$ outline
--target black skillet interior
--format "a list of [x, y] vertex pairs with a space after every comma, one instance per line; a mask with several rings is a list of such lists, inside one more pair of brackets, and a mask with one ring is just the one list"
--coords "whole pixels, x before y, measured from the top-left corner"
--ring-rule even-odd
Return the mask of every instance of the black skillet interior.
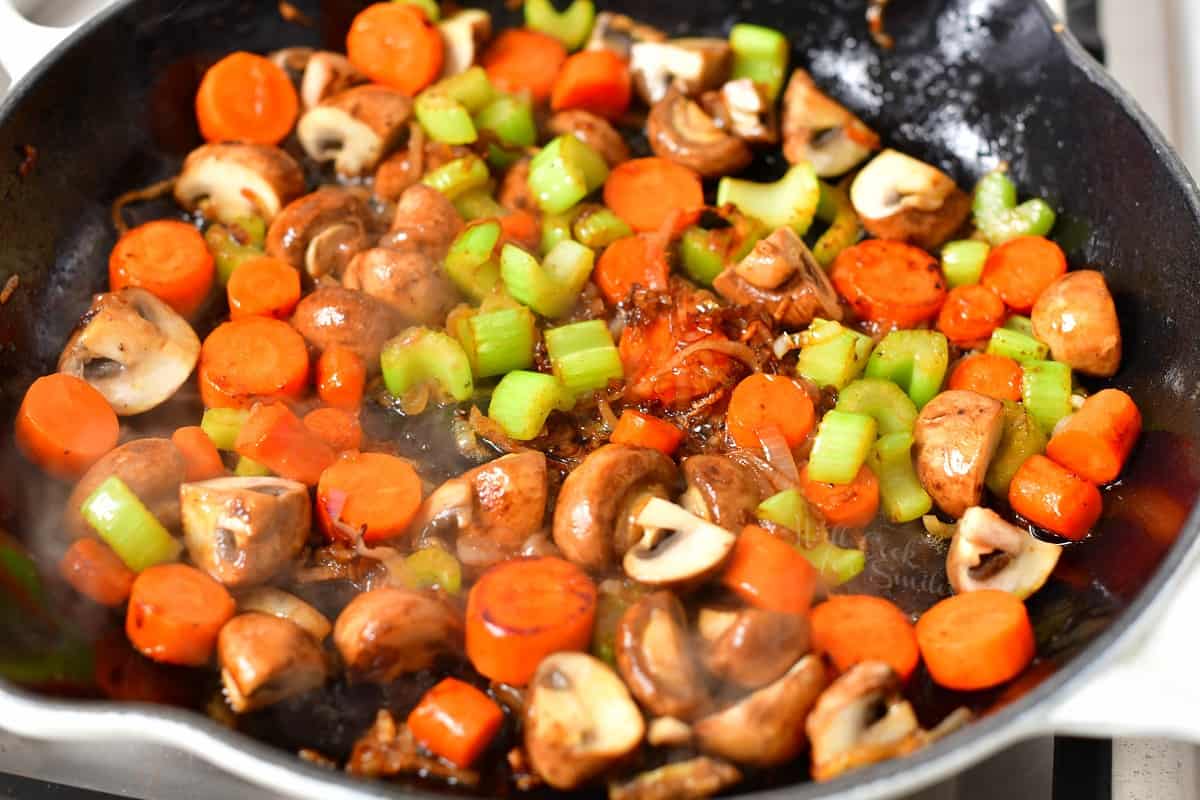
[[[792, 38], [794, 63], [807, 67], [823, 87], [884, 134], [885, 142], [948, 169], [965, 186], [1004, 160], [1024, 193], [1047, 197], [1061, 212], [1056, 234], [1074, 265], [1102, 268], [1118, 297], [1127, 351], [1116, 384], [1136, 396], [1149, 428], [1169, 432], [1148, 437], [1135, 459], [1132, 479], [1110, 491], [1103, 539], [1072, 550], [1059, 581], [1030, 605], [1044, 636], [1042, 655], [1071, 651], [1101, 631], [1113, 611], [1148, 583], [1175, 531], [1121, 510], [1137, 505], [1145, 484], [1154, 484], [1188, 509], [1200, 482], [1193, 442], [1200, 431], [1200, 301], [1192, 271], [1200, 256], [1200, 225], [1186, 179], [1097, 81], [1074, 64], [1041, 10], [1031, 0], [911, 0], [895, 3], [887, 18], [897, 46], [881, 52], [866, 35], [863, 0], [617, 0], [599, 3], [677, 32], [723, 34], [734, 21], [747, 20], [785, 29]], [[107, 255], [116, 237], [107, 212], [116, 195], [174, 174], [183, 155], [198, 142], [190, 101], [201, 71], [215, 57], [235, 49], [267, 51], [286, 45], [337, 43], [356, 4], [329, 0], [296, 4], [322, 24], [315, 29], [284, 21], [267, 0], [149, 0], [127, 4], [41, 74], [0, 125], [0, 280], [18, 274], [21, 286], [0, 310], [0, 416], [6, 426], [32, 377], [51, 369], [66, 336], [93, 293], [105, 287]], [[864, 588], [894, 596], [915, 611], [946, 591], [937, 553], [911, 531], [878, 531]], [[0, 509], [4, 523], [17, 535], [54, 523], [39, 481], [19, 479], [0, 485]], [[4, 432], [4, 459], [11, 475], [29, 474], [13, 451]], [[944, 699], [931, 692], [930, 709], [941, 709]], [[756, 167], [761, 174], [780, 168], [769, 161]], [[1067, 627], [1077, 634], [1051, 642]]]

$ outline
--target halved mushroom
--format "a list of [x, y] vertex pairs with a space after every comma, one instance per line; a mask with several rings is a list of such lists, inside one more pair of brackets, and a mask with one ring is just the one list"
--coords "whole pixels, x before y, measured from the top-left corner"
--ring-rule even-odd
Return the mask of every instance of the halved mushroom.
[[797, 68], [793, 72], [783, 97], [782, 127], [784, 156], [791, 164], [810, 162], [820, 177], [833, 177], [848, 172], [864, 160], [879, 147], [879, 136], [841, 104], [821, 92], [807, 71]]
[[396, 314], [391, 308], [363, 292], [336, 286], [323, 286], [304, 297], [297, 306], [290, 322], [313, 349], [320, 352], [333, 345], [342, 345], [355, 351], [363, 360], [369, 374], [376, 374], [380, 368], [379, 358], [384, 345], [402, 326]]
[[1096, 270], [1071, 270], [1045, 289], [1038, 298], [1031, 312], [1034, 332], [1037, 338], [1049, 345], [1053, 358], [1080, 372], [1099, 377], [1112, 377], [1119, 368], [1122, 351], [1122, 338], [1114, 302], [1103, 275]]
[[311, 108], [336, 95], [350, 88], [368, 81], [367, 77], [351, 64], [347, 56], [331, 51], [318, 51], [311, 54], [306, 61], [299, 89], [300, 98], [305, 109]]
[[118, 415], [142, 414], [168, 400], [189, 377], [199, 357], [200, 342], [190, 324], [165, 303], [145, 289], [127, 287], [116, 292], [95, 295], [91, 305], [60, 355], [58, 371], [82, 378], [104, 396]]
[[272, 586], [260, 586], [238, 594], [237, 599], [237, 609], [239, 613], [258, 612], [290, 620], [304, 630], [317, 642], [323, 642], [332, 630], [332, 624], [325, 615], [295, 595]]
[[420, 251], [401, 251], [380, 247], [366, 250], [356, 254], [347, 267], [343, 276], [343, 286], [348, 289], [357, 290], [384, 303], [396, 311], [404, 322], [411, 324], [441, 326], [449, 312], [461, 299], [456, 288], [437, 261]]
[[673, 763], [644, 772], [624, 783], [609, 785], [609, 800], [697, 800], [715, 795], [740, 781], [742, 777], [736, 767], [724, 761], [702, 756]]
[[145, 438], [130, 441], [112, 450], [92, 465], [75, 486], [68, 499], [64, 513], [64, 525], [75, 538], [95, 534], [94, 530], [84, 519], [80, 510], [85, 500], [109, 477], [116, 476], [132, 491], [162, 525], [170, 531], [178, 531], [180, 520], [179, 489], [185, 478], [186, 465], [182, 455], [171, 441], [165, 438]]
[[314, 279], [328, 275], [340, 279], [348, 261], [358, 252], [368, 247], [370, 214], [365, 195], [360, 191], [335, 187], [323, 187], [289, 204], [272, 222], [267, 232], [266, 253], [308, 273]]
[[611, 168], [630, 159], [630, 150], [624, 138], [607, 120], [588, 111], [574, 109], [556, 112], [546, 123], [547, 130], [556, 136], [571, 134], [600, 154]]
[[713, 287], [720, 295], [736, 305], [760, 305], [785, 328], [802, 329], [818, 317], [841, 321], [843, 313], [837, 293], [824, 269], [820, 266], [807, 246], [793, 230], [781, 228], [757, 243], [750, 253], [738, 264], [726, 267], [713, 282]]
[[323, 101], [303, 114], [297, 126], [297, 136], [306, 153], [317, 162], [334, 161], [337, 174], [346, 177], [357, 177], [371, 172], [400, 139], [412, 114], [412, 100], [402, 92], [383, 86], [372, 84], [348, 89]]
[[245, 586], [265, 582], [276, 574], [300, 553], [311, 529], [311, 505], [306, 487], [299, 482], [273, 477], [230, 477], [183, 484], [179, 490], [184, 537], [191, 561], [227, 586]]
[[650, 498], [667, 497], [677, 478], [674, 462], [659, 451], [610, 443], [590, 453], [564, 480], [554, 514], [553, 539], [567, 559], [590, 570], [601, 571], [608, 568], [642, 537], [643, 531], [636, 518]]
[[559, 652], [543, 658], [530, 683], [524, 725], [524, 744], [533, 768], [552, 787], [566, 791], [580, 786], [637, 748], [643, 738], [645, 727], [642, 716], [622, 681], [607, 665], [592, 656], [575, 652]]
[[672, 87], [651, 107], [646, 128], [648, 141], [655, 154], [690, 168], [706, 177], [714, 177], [739, 171], [751, 162], [753, 155], [747, 144], [739, 138], [721, 129], [699, 104], [682, 94], [677, 87]]
[[358, 679], [383, 684], [390, 683], [400, 675], [428, 668], [442, 655], [455, 654], [462, 651], [464, 625], [461, 613], [434, 594], [393, 587], [383, 587], [359, 594], [342, 611], [336, 621], [333, 634], [334, 642], [349, 672]]
[[902, 696], [899, 678], [889, 665], [877, 661], [864, 661], [852, 667], [838, 678], [822, 693], [805, 725], [811, 744], [812, 774], [817, 781], [830, 780], [850, 770], [909, 753], [925, 744], [913, 707]]
[[682, 463], [682, 470], [688, 488], [680, 499], [680, 505], [689, 512], [728, 530], [739, 530], [756, 519], [756, 507], [770, 492], [765, 492], [757, 476], [746, 467], [724, 456], [703, 454], [688, 457]]
[[989, 508], [975, 506], [966, 510], [958, 524], [947, 555], [946, 570], [950, 584], [957, 593], [988, 589], [1007, 591], [1023, 600], [1042, 587], [1057, 564], [1062, 551], [1062, 547], [1038, 539], [1027, 531], [1009, 523]]
[[675, 87], [685, 96], [697, 96], [706, 91], [717, 88], [728, 78], [732, 65], [732, 49], [726, 39], [697, 37], [676, 39], [664, 42], [642, 42], [632, 45], [630, 52], [630, 68], [636, 89], [647, 105], [653, 106], [666, 97], [670, 88]]
[[981, 501], [986, 472], [999, 444], [1004, 426], [1004, 408], [998, 400], [968, 390], [948, 390], [934, 397], [920, 412], [914, 428], [914, 450], [917, 472], [922, 484], [938, 506], [948, 515], [956, 518]]
[[851, 201], [866, 230], [878, 238], [908, 242], [927, 250], [936, 249], [962, 227], [970, 212], [972, 199], [957, 186], [953, 179], [933, 166], [895, 150], [887, 149], [880, 153], [859, 172], [851, 186]]
[[309, 60], [315, 52], [314, 48], [302, 46], [295, 46], [274, 51], [268, 54], [268, 59], [286, 71], [293, 82], [298, 84]]
[[270, 222], [286, 204], [303, 194], [305, 187], [304, 174], [299, 164], [283, 150], [269, 145], [246, 143], [204, 144], [187, 155], [174, 188], [174, 197], [181, 207], [189, 211], [198, 211], [206, 217], [230, 222], [242, 217], [259, 216]]
[[447, 77], [459, 74], [465, 71], [475, 63], [477, 54], [492, 35], [492, 21], [489, 13], [479, 9], [466, 9], [458, 12], [442, 21], [438, 26], [444, 45], [443, 65], [441, 75]]
[[647, 725], [646, 740], [649, 745], [656, 747], [683, 747], [689, 745], [692, 739], [691, 725], [673, 717], [658, 717], [651, 720]]
[[218, 637], [218, 657], [225, 697], [233, 711], [240, 714], [268, 706], [286, 698], [298, 695], [323, 685], [327, 676], [326, 660], [316, 641], [300, 627], [288, 620], [262, 613], [251, 612], [237, 615], [223, 626]]
[[700, 654], [705, 667], [713, 676], [746, 688], [758, 688], [778, 679], [809, 650], [810, 628], [807, 616], [755, 608], [731, 609], [703, 608], [698, 616], [698, 630], [706, 645]]
[[677, 505], [657, 497], [649, 499], [635, 520], [645, 529], [644, 537], [626, 552], [622, 564], [627, 575], [640, 583], [651, 586], [679, 587], [700, 582], [718, 570], [732, 551], [736, 538], [735, 534], [690, 513]]
[[388, 233], [380, 242], [380, 246], [398, 250], [415, 250], [438, 262], [445, 257], [453, 241], [462, 230], [465, 224], [461, 216], [450, 201], [441, 192], [422, 184], [416, 184], [405, 190], [399, 199]]
[[623, 14], [604, 11], [597, 15], [586, 46], [586, 50], [608, 50], [617, 54], [625, 61], [630, 60], [632, 47], [639, 42], [664, 42], [667, 38], [666, 34], [653, 26], [641, 23]]
[[777, 142], [779, 137], [778, 122], [774, 104], [764, 92], [763, 86], [747, 77], [726, 82], [719, 91], [708, 93], [701, 99], [705, 109], [718, 121], [724, 129], [746, 142], [769, 145]]
[[747, 696], [732, 706], [699, 720], [692, 728], [700, 751], [717, 755], [735, 762], [760, 767], [776, 766], [792, 759], [803, 750], [806, 742], [805, 719], [827, 683], [825, 667], [817, 656], [809, 655], [796, 662], [784, 676]]
[[652, 714], [687, 720], [702, 712], [708, 701], [704, 678], [691, 650], [684, 608], [672, 592], [660, 591], [646, 596], [629, 608], [621, 618], [615, 637], [615, 652], [617, 665], [623, 679], [638, 702]]

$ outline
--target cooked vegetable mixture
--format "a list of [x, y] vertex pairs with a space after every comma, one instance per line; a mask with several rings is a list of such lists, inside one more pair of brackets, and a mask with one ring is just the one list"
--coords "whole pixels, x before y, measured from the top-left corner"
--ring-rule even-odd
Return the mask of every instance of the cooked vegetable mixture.
[[[1009, 687], [1039, 655], [1025, 601], [1045, 585], [1066, 546], [1083, 548], [1142, 429], [1138, 406], [1120, 389], [1085, 392], [1075, 377], [1111, 378], [1121, 365], [1121, 328], [1102, 272], [1068, 267], [1047, 202], [1023, 198], [1004, 170], [985, 175], [970, 194], [937, 167], [895, 150], [790, 61], [787, 37], [767, 27], [737, 23], [726, 38], [678, 38], [581, 0], [560, 11], [547, 0], [525, 0], [524, 27], [493, 32], [489, 14], [468, 8], [444, 17], [434, 1], [374, 3], [356, 16], [342, 53], [300, 49], [227, 55], [207, 69], [194, 102], [204, 139], [169, 185], [177, 210], [123, 231], [109, 258], [109, 291], [95, 296], [52, 373], [32, 383], [16, 418], [16, 441], [29, 461], [73, 488], [65, 512], [61, 574], [78, 594], [120, 616], [136, 657], [211, 678], [210, 714], [237, 728], [319, 692], [375, 699], [348, 752], [322, 752], [320, 722], [290, 733], [308, 758], [372, 777], [412, 776], [503, 791], [607, 785], [611, 799], [708, 797], [774, 766], [797, 765], [818, 781], [916, 750], [963, 725], [980, 691]], [[872, 526], [920, 522], [944, 543], [949, 596], [917, 614], [862, 589]], [[148, 662], [127, 660], [101, 683], [114, 698], [174, 701]], [[123, 421], [165, 406], [192, 416], [162, 436], [130, 436]], [[957, 700], [931, 720], [911, 691], [918, 672]], [[785, 165], [772, 183], [737, 176], [766, 153]]]

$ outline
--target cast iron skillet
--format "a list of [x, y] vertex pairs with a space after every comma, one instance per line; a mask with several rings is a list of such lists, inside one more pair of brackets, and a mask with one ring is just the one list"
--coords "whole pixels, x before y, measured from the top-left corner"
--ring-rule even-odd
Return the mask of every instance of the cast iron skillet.
[[[966, 186], [1004, 159], [1024, 192], [1048, 197], [1062, 213], [1056, 233], [1074, 265], [1102, 268], [1116, 293], [1127, 347], [1122, 370], [1113, 382], [1135, 395], [1149, 427], [1171, 431], [1170, 452], [1142, 450], [1143, 469], [1169, 464], [1174, 477], [1194, 469], [1193, 451], [1182, 443], [1200, 434], [1200, 303], [1191, 266], [1200, 262], [1200, 209], [1195, 186], [1149, 122], [1034, 0], [903, 0], [888, 14], [896, 50], [884, 54], [869, 41], [863, 20], [863, 0], [605, 0], [601, 4], [676, 31], [723, 33], [735, 19], [782, 27], [793, 37], [793, 59], [899, 148], [941, 166]], [[182, 155], [196, 143], [191, 111], [192, 90], [206, 59], [236, 49], [266, 51], [286, 45], [318, 43], [322, 32], [285, 23], [268, 0], [125, 0], [86, 26], [0, 108], [0, 280], [18, 274], [21, 287], [0, 310], [0, 415], [6, 426], [31, 378], [52, 368], [66, 335], [94, 292], [104, 289], [106, 257], [114, 239], [107, 208], [117, 194], [175, 173]], [[907, 792], [945, 776], [1023, 736], [1065, 685], [1107, 654], [1177, 575], [1200, 530], [1195, 513], [1169, 551], [1114, 537], [1119, 571], [1106, 559], [1113, 595], [1128, 601], [1123, 611], [1064, 667], [1022, 698], [915, 756], [867, 769], [827, 785], [786, 786], [761, 792], [759, 797], [879, 797]], [[176, 710], [49, 700], [0, 684], [0, 725], [47, 738], [146, 738], [172, 744], [283, 793], [359, 799], [383, 791], [307, 765], [289, 754], [228, 731], [200, 717]], [[19, 534], [43, 512], [32, 482], [16, 478], [0, 490], [2, 521]], [[338, 3], [325, 2], [325, 32], [336, 47]], [[10, 477], [21, 469], [5, 429], [3, 459]], [[37, 149], [36, 163], [26, 163], [27, 144]], [[298, 3], [302, 10], [317, 15], [315, 3]], [[1034, 603], [1034, 618], [1049, 612]]]

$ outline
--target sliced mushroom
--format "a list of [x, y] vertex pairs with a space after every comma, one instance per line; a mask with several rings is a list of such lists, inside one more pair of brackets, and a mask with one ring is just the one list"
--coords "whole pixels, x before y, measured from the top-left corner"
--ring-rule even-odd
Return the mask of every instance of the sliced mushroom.
[[365, 197], [362, 192], [336, 187], [323, 187], [289, 204], [271, 223], [266, 237], [266, 253], [308, 273], [314, 279], [328, 275], [339, 279], [352, 256], [369, 246], [369, 228], [370, 214]]
[[756, 507], [770, 492], [765, 491], [757, 476], [746, 467], [724, 456], [703, 454], [688, 457], [682, 463], [682, 470], [688, 488], [680, 500], [680, 505], [691, 513], [728, 530], [739, 530], [756, 519]]
[[784, 94], [782, 119], [783, 151], [785, 157], [791, 164], [810, 162], [820, 177], [832, 177], [846, 173], [866, 159], [879, 145], [879, 137], [846, 108], [820, 91], [807, 71], [797, 68], [793, 73]]
[[1028, 532], [1007, 522], [990, 509], [974, 505], [963, 514], [950, 545], [946, 564], [947, 576], [952, 587], [959, 593], [987, 589], [1007, 591], [1023, 600], [1042, 587], [1057, 564], [1062, 551], [1061, 547], [1038, 539]]
[[333, 345], [341, 345], [352, 349], [362, 358], [369, 373], [374, 374], [380, 370], [379, 358], [383, 346], [402, 326], [395, 312], [385, 304], [361, 292], [337, 286], [319, 287], [300, 301], [290, 322], [312, 347], [319, 352]]
[[1119, 368], [1122, 351], [1122, 338], [1114, 302], [1103, 275], [1096, 270], [1074, 270], [1065, 274], [1040, 294], [1031, 313], [1035, 337], [1049, 345], [1053, 358], [1080, 372], [1099, 377], [1112, 377]]
[[252, 612], [237, 615], [223, 626], [218, 637], [218, 657], [225, 697], [233, 711], [239, 714], [262, 708], [321, 686], [327, 677], [326, 661], [316, 641], [305, 631], [291, 621], [267, 614]]
[[647, 138], [655, 154], [690, 168], [706, 177], [715, 177], [739, 171], [751, 162], [753, 155], [747, 144], [739, 138], [721, 129], [712, 118], [698, 104], [681, 93], [675, 86], [666, 92], [664, 97], [653, 105], [647, 120]]
[[238, 594], [237, 599], [237, 609], [239, 613], [258, 612], [290, 620], [308, 633], [316, 642], [323, 642], [332, 630], [332, 624], [326, 616], [295, 595], [271, 586], [260, 586]]
[[886, 663], [866, 660], [852, 667], [838, 678], [822, 693], [805, 725], [811, 744], [812, 774], [817, 781], [830, 780], [850, 770], [912, 752], [924, 743], [915, 713], [907, 700], [901, 695], [899, 678]]
[[403, 674], [418, 671], [432, 666], [440, 655], [461, 653], [463, 645], [463, 622], [461, 613], [433, 594], [394, 587], [383, 587], [359, 594], [342, 611], [336, 621], [333, 634], [334, 642], [349, 672], [359, 679], [386, 685]]
[[810, 629], [807, 616], [755, 608], [732, 610], [704, 608], [699, 613], [698, 628], [706, 646], [701, 652], [705, 668], [713, 675], [725, 681], [747, 688], [757, 688], [773, 682], [783, 675], [809, 650]]
[[647, 502], [637, 517], [637, 523], [646, 530], [643, 538], [626, 552], [622, 564], [627, 575], [640, 583], [652, 586], [678, 587], [699, 582], [718, 570], [732, 551], [736, 538], [734, 534], [686, 511], [681, 507], [656, 496]]
[[757, 244], [740, 263], [726, 267], [713, 282], [714, 290], [735, 305], [760, 305], [785, 328], [801, 329], [818, 317], [840, 321], [844, 315], [837, 294], [827, 274], [800, 237], [791, 228], [780, 228]]
[[687, 720], [702, 712], [708, 701], [703, 675], [691, 649], [684, 610], [678, 598], [671, 592], [659, 591], [642, 598], [625, 612], [618, 626], [615, 637], [615, 652], [617, 665], [623, 679], [638, 702], [652, 714]]
[[575, 109], [556, 112], [548, 121], [546, 125], [548, 131], [556, 136], [571, 134], [593, 149], [603, 157], [611, 168], [630, 159], [630, 150], [623, 136], [605, 119], [587, 111]]
[[624, 783], [610, 785], [609, 800], [697, 800], [715, 795], [723, 790], [740, 782], [742, 776], [735, 766], [723, 761], [702, 756], [673, 763], [644, 772]]
[[441, 22], [438, 26], [444, 45], [442, 76], [448, 77], [462, 73], [474, 64], [479, 51], [492, 35], [492, 21], [489, 13], [479, 9], [466, 9], [456, 13]]
[[727, 40], [715, 38], [684, 38], [661, 42], [638, 42], [630, 48], [630, 68], [636, 89], [647, 105], [653, 106], [666, 97], [670, 88], [675, 87], [685, 96], [697, 96], [706, 91], [718, 88], [728, 78], [732, 65], [732, 50]]
[[298, 83], [309, 60], [316, 51], [312, 47], [296, 46], [281, 49], [270, 53], [268, 59], [286, 71], [293, 81]]
[[387, 87], [373, 84], [351, 88], [329, 98], [304, 113], [297, 126], [297, 136], [306, 153], [317, 162], [334, 161], [337, 174], [346, 177], [358, 177], [371, 172], [400, 139], [412, 114], [412, 101], [407, 95]]
[[610, 443], [590, 453], [564, 480], [554, 514], [553, 539], [567, 559], [590, 570], [600, 571], [608, 568], [642, 537], [643, 530], [636, 520], [643, 507], [653, 497], [667, 497], [677, 478], [675, 464], [659, 451]]
[[91, 306], [59, 357], [58, 371], [82, 378], [104, 396], [118, 415], [142, 414], [168, 400], [189, 377], [199, 357], [200, 342], [190, 324], [165, 303], [143, 288], [127, 287], [116, 292], [94, 295]]
[[372, 248], [356, 254], [347, 267], [343, 276], [343, 286], [348, 289], [357, 290], [386, 304], [396, 312], [404, 322], [411, 324], [441, 326], [449, 312], [461, 299], [454, 285], [436, 260], [419, 251], [399, 251], [388, 248]]
[[787, 762], [803, 751], [806, 742], [805, 719], [826, 685], [825, 667], [817, 656], [809, 655], [796, 662], [784, 676], [747, 696], [732, 706], [699, 720], [693, 727], [696, 742], [701, 751], [717, 755], [735, 762], [760, 767], [771, 767]]
[[647, 725], [646, 742], [655, 747], [683, 747], [689, 745], [692, 739], [692, 733], [690, 725], [673, 717], [659, 717], [651, 720]]
[[286, 204], [304, 193], [305, 179], [300, 165], [283, 150], [269, 145], [245, 143], [205, 144], [192, 151], [185, 160], [174, 190], [175, 199], [185, 210], [201, 212], [204, 216], [228, 222], [244, 217], [259, 216], [270, 222]]
[[575, 652], [558, 652], [543, 659], [531, 681], [524, 723], [524, 744], [533, 768], [552, 788], [570, 790], [582, 785], [636, 749], [644, 735], [644, 721], [621, 679], [605, 664], [592, 656]]
[[978, 505], [981, 500], [986, 472], [999, 444], [1004, 426], [1004, 406], [997, 400], [968, 390], [950, 390], [937, 395], [920, 412], [914, 428], [914, 450], [917, 472], [922, 484], [938, 506], [948, 515], [958, 518], [970, 507]]
[[100, 484], [113, 475], [119, 478], [138, 498], [168, 531], [177, 531], [180, 523], [179, 487], [185, 479], [186, 467], [183, 457], [171, 441], [164, 438], [145, 438], [130, 441], [112, 450], [91, 466], [75, 486], [67, 502], [64, 514], [64, 525], [73, 536], [80, 537], [94, 534], [92, 527], [84, 520], [80, 508]]
[[747, 142], [766, 145], [775, 144], [779, 137], [778, 122], [774, 104], [764, 92], [764, 87], [748, 77], [726, 82], [719, 91], [706, 94], [701, 100], [705, 108], [730, 133]]
[[970, 212], [971, 198], [957, 186], [953, 179], [933, 166], [892, 149], [886, 149], [859, 171], [851, 186], [851, 201], [866, 230], [878, 238], [908, 242], [927, 250], [936, 249], [962, 227]]
[[464, 227], [464, 221], [453, 205], [443, 194], [428, 186], [417, 184], [404, 191], [399, 200], [393, 217], [388, 235], [381, 240], [381, 246], [398, 250], [415, 250], [437, 261], [444, 258], [454, 240]]
[[592, 50], [609, 50], [620, 56], [625, 62], [631, 58], [631, 48], [636, 44], [642, 42], [664, 42], [667, 38], [666, 34], [660, 30], [649, 25], [641, 23], [623, 14], [604, 11], [597, 15], [585, 49]]
[[227, 586], [247, 586], [267, 581], [293, 560], [303, 547], [311, 528], [311, 505], [306, 487], [299, 482], [273, 477], [228, 477], [181, 485], [179, 490], [184, 537], [191, 561]]
[[305, 65], [299, 91], [300, 98], [305, 109], [312, 108], [350, 88], [368, 81], [367, 77], [351, 64], [347, 56], [331, 51], [317, 51], [310, 55]]

